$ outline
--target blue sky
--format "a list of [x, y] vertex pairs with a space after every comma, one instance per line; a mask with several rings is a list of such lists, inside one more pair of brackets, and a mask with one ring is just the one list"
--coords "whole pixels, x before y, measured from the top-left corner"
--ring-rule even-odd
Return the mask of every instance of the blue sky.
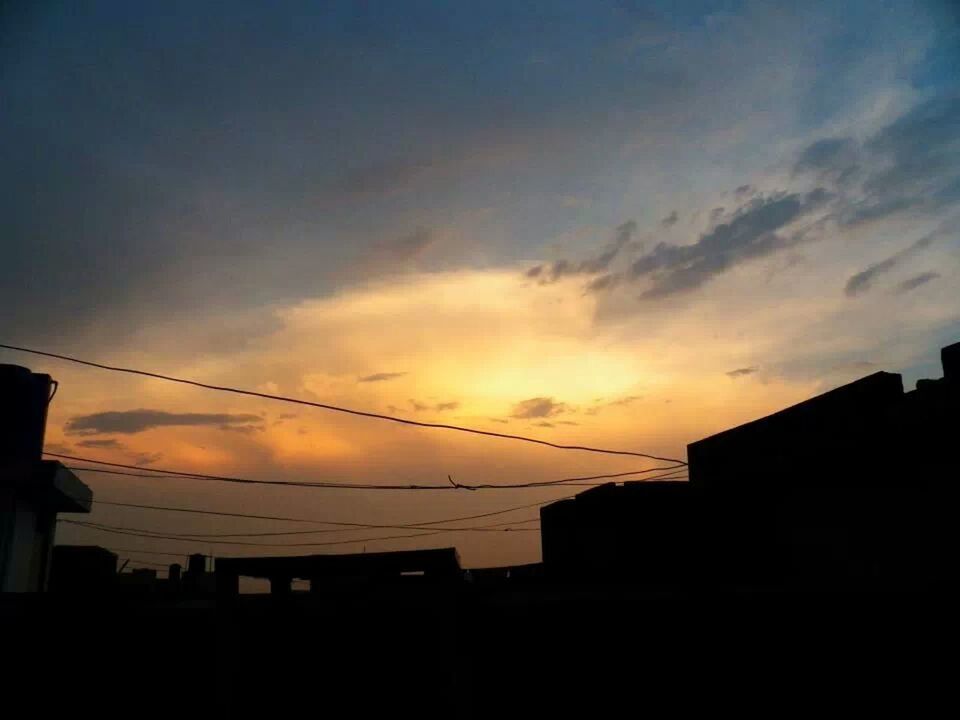
[[[117, 355], [224, 380], [323, 394], [374, 407], [428, 408], [517, 423], [510, 409], [531, 398], [553, 398], [541, 432], [595, 434], [621, 441], [641, 430], [660, 450], [682, 453], [683, 443], [878, 369], [904, 371], [907, 382], [938, 373], [937, 348], [960, 337], [960, 81], [960, 17], [948, 2], [610, 2], [8, 3], [0, 13], [0, 148], [5, 260], [0, 269], [1, 330], [7, 340], [95, 355]], [[196, 407], [180, 396], [104, 396], [104, 384], [80, 377], [57, 422], [97, 411], [248, 413], [256, 408]], [[243, 468], [325, 469], [322, 455], [283, 465], [296, 438], [266, 440], [268, 432], [230, 435], [228, 446]], [[197, 462], [186, 437], [166, 436], [169, 457]], [[639, 421], [627, 411], [640, 395], [657, 404]], [[356, 385], [355, 378], [383, 374], [390, 381]], [[114, 445], [146, 453], [126, 436]]]

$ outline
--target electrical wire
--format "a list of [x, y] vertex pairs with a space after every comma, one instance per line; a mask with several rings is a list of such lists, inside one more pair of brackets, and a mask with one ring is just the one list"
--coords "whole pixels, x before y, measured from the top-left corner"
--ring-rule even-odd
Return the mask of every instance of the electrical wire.
[[617, 450], [577, 445], [566, 445], [521, 435], [502, 433], [443, 423], [434, 423], [419, 421], [328, 404], [227, 386], [220, 386], [154, 372], [99, 363], [70, 356], [13, 345], [0, 343], [0, 348], [56, 359], [108, 371], [136, 375], [217, 391], [313, 407], [326, 410], [424, 428], [441, 429], [536, 444], [562, 450], [571, 450], [613, 455], [638, 457], [686, 465], [685, 461], [640, 452]]
[[272, 481], [154, 468], [145, 472], [140, 466], [99, 460], [85, 457], [44, 451], [45, 456], [118, 468], [131, 472], [125, 472], [78, 466], [67, 466], [72, 470], [157, 479], [163, 476], [176, 479], [185, 479], [243, 484], [270, 485], [311, 488], [362, 490], [483, 490], [536, 488], [634, 476], [660, 471], [674, 472], [686, 469], [683, 465], [664, 466], [606, 474], [565, 478], [556, 480], [506, 484], [479, 484], [475, 485], [450, 482], [446, 485], [403, 485], [315, 482]]

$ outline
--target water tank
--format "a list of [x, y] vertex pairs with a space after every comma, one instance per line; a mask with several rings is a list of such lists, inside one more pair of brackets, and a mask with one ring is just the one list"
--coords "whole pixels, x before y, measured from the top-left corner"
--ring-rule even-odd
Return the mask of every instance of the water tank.
[[0, 462], [36, 462], [42, 457], [47, 411], [53, 381], [49, 375], [33, 373], [29, 369], [14, 365], [0, 364]]
[[188, 568], [187, 572], [191, 575], [203, 574], [206, 569], [206, 556], [198, 553], [189, 556]]

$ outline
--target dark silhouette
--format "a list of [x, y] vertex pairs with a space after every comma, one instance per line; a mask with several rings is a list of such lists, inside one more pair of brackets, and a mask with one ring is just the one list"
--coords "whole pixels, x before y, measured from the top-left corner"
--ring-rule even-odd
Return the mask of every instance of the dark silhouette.
[[89, 513], [92, 494], [88, 487], [59, 462], [42, 460], [48, 406], [57, 386], [49, 375], [33, 373], [26, 368], [12, 365], [0, 365], [0, 592], [39, 592], [47, 588], [58, 513]]
[[918, 381], [916, 390], [904, 393], [901, 376], [881, 371], [777, 413], [688, 445], [690, 482], [630, 483], [595, 488], [541, 509], [544, 565], [550, 577], [581, 581], [632, 582], [651, 587], [771, 589], [934, 589], [953, 584], [952, 559], [957, 548], [952, 512], [956, 505], [957, 458], [953, 449], [960, 415], [959, 343], [942, 349], [943, 379]]
[[[167, 715], [266, 716], [304, 711], [391, 717], [413, 707], [418, 718], [620, 714], [625, 706], [656, 715], [701, 709], [774, 712], [855, 705], [857, 710], [917, 710], [932, 702], [948, 668], [926, 646], [932, 640], [952, 644], [956, 454], [960, 344], [943, 349], [943, 379], [918, 381], [916, 390], [904, 393], [900, 376], [879, 372], [762, 419], [693, 443], [688, 448], [690, 481], [609, 483], [541, 508], [543, 563], [462, 571], [454, 548], [364, 554], [211, 559], [199, 554], [170, 567], [166, 580], [149, 568], [116, 574], [116, 556], [98, 547], [57, 548], [51, 587], [65, 592], [0, 597], [5, 646], [19, 653], [8, 686], [72, 710], [108, 677], [113, 701], [126, 712], [142, 698], [146, 678], [163, 688], [190, 686], [192, 697], [160, 691], [150, 704]], [[86, 656], [53, 679], [36, 671], [67, 638], [88, 638]], [[239, 594], [240, 577], [269, 578], [270, 596]], [[51, 477], [36, 488], [57, 488], [58, 463], [43, 463]], [[310, 580], [310, 593], [292, 590], [296, 578]]]
[[403, 578], [420, 576], [428, 580], [448, 580], [461, 578], [461, 568], [455, 548], [339, 555], [320, 555], [287, 557], [219, 558], [216, 564], [216, 586], [220, 601], [228, 601], [239, 593], [239, 578], [243, 576], [269, 579], [271, 586], [271, 594], [284, 597], [290, 594], [292, 581], [296, 578], [309, 579], [312, 593], [321, 593], [326, 589], [348, 582], [384, 582]]

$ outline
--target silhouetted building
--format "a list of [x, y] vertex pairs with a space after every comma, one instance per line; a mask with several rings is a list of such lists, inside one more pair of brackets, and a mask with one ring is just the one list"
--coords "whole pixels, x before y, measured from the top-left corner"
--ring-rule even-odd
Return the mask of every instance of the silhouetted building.
[[38, 592], [46, 589], [55, 537], [57, 513], [89, 513], [92, 494], [89, 488], [61, 463], [41, 460], [48, 406], [56, 383], [48, 375], [36, 374], [25, 368], [12, 365], [0, 365], [0, 504], [0, 592]]
[[59, 545], [54, 547], [49, 589], [54, 592], [89, 593], [103, 592], [112, 589], [117, 571], [117, 554], [98, 546], [75, 546]]
[[541, 534], [544, 565], [553, 577], [587, 580], [626, 579], [653, 586], [685, 585], [693, 581], [691, 574], [695, 565], [696, 544], [694, 540], [700, 521], [700, 505], [697, 494], [688, 482], [663, 481], [651, 482], [635, 481], [617, 485], [610, 483], [583, 492], [572, 498], [559, 501], [541, 508]]
[[214, 573], [206, 571], [208, 557], [199, 553], [195, 553], [189, 556], [187, 569], [179, 578], [179, 587], [184, 595], [191, 596], [211, 594], [215, 591], [216, 583]]
[[959, 343], [942, 349], [943, 379], [918, 381], [916, 390], [904, 394], [901, 375], [879, 372], [759, 420], [720, 433], [688, 446], [690, 483], [628, 483], [602, 486], [541, 508], [544, 566], [552, 577], [604, 578], [671, 586], [702, 583], [712, 586], [757, 587], [851, 587], [926, 588], [952, 582], [952, 563], [958, 544], [952, 510], [956, 505], [957, 456], [953, 447], [960, 424]]
[[265, 578], [271, 582], [271, 595], [289, 595], [293, 579], [309, 579], [311, 592], [321, 594], [326, 588], [341, 585], [345, 582], [353, 583], [398, 581], [407, 578], [421, 577], [426, 580], [448, 581], [462, 579], [462, 574], [456, 548], [339, 555], [319, 555], [284, 557], [216, 558], [215, 570], [218, 595], [227, 598], [239, 594], [239, 577]]
[[131, 571], [118, 573], [116, 577], [116, 586], [121, 593], [151, 595], [161, 590], [165, 585], [164, 581], [158, 579], [156, 570], [151, 568], [133, 568]]

